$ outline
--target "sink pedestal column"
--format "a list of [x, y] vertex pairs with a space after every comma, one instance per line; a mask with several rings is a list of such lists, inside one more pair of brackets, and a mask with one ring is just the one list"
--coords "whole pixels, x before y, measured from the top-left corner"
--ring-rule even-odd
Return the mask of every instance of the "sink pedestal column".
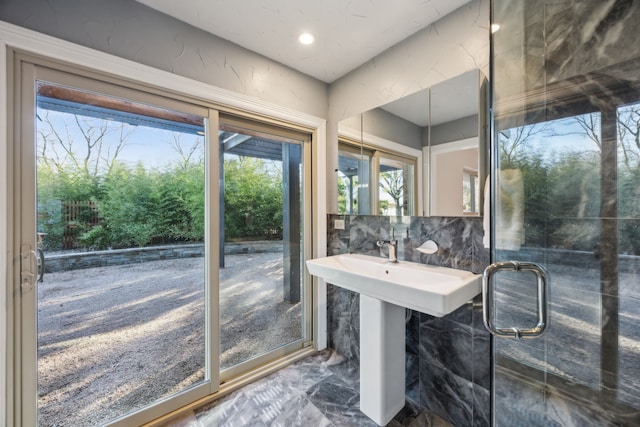
[[386, 425], [405, 406], [405, 308], [360, 294], [360, 410], [379, 425]]

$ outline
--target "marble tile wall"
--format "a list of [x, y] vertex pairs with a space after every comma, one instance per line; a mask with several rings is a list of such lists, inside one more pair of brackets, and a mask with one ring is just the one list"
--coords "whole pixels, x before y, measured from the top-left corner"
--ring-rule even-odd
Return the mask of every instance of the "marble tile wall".
[[[490, 421], [490, 339], [482, 324], [481, 298], [478, 297], [442, 319], [407, 309], [406, 346], [406, 398], [455, 425], [488, 426]], [[380, 238], [388, 239], [392, 229], [399, 242], [398, 259], [457, 268], [480, 273], [489, 264], [489, 252], [482, 244], [483, 231], [481, 218], [409, 217], [400, 218], [358, 215], [350, 216], [328, 215], [328, 256], [343, 253], [358, 253], [376, 256], [386, 256], [375, 244]], [[359, 302], [357, 294], [334, 286], [328, 285], [328, 306], [329, 346], [351, 362], [350, 369], [357, 370], [359, 365]], [[439, 251], [431, 255], [422, 254], [414, 249], [430, 238], [439, 245]], [[333, 227], [334, 219], [345, 220], [345, 230], [338, 230]]]

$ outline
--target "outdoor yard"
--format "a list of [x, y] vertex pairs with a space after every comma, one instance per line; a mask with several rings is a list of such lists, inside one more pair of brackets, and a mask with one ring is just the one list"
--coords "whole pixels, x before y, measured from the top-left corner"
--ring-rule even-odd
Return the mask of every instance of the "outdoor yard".
[[[44, 426], [63, 425], [94, 426], [127, 413], [198, 382], [204, 378], [204, 274], [202, 258], [189, 258], [46, 274], [38, 289], [38, 356], [40, 424]], [[224, 368], [301, 337], [301, 305], [284, 302], [282, 296], [282, 253], [257, 253], [226, 256], [226, 268], [221, 270], [220, 289], [221, 364]]]

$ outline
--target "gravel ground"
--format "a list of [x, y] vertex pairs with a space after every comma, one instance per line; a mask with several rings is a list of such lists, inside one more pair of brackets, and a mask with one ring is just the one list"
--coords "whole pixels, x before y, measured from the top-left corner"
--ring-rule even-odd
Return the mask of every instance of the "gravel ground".
[[[204, 351], [203, 258], [151, 262], [124, 266], [107, 267], [47, 274], [38, 289], [38, 357], [40, 426], [94, 426], [122, 415], [197, 383], [204, 378]], [[301, 304], [289, 304], [282, 300], [282, 254], [266, 253], [245, 255], [228, 255], [220, 275], [221, 367], [227, 367], [301, 337]]]

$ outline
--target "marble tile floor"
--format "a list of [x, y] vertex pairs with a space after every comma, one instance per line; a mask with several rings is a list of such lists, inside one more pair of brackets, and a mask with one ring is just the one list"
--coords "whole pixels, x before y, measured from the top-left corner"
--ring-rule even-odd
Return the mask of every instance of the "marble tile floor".
[[[314, 427], [369, 426], [373, 427], [377, 425], [359, 410], [359, 374], [358, 367], [344, 360], [339, 354], [332, 350], [325, 350], [315, 355], [308, 357], [273, 374], [255, 382], [211, 404], [198, 409], [168, 423], [165, 427], [251, 427], [274, 426], [291, 427], [295, 426]], [[451, 427], [451, 424], [434, 414], [421, 410], [408, 400], [405, 407], [387, 426], [392, 427]]]

